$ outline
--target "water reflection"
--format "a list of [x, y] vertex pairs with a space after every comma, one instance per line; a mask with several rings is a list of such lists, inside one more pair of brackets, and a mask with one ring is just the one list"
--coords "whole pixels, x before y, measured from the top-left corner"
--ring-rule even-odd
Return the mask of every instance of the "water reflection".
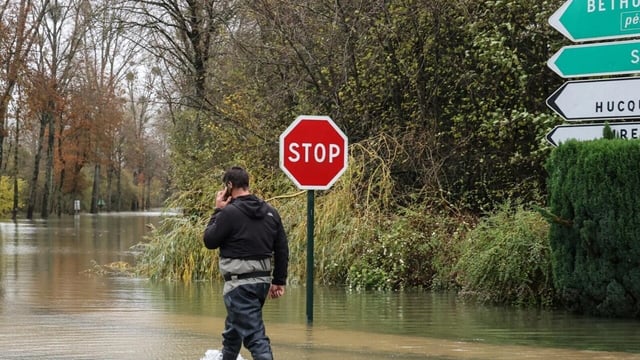
[[[152, 283], [143, 279], [88, 276], [85, 272], [93, 261], [103, 264], [119, 261], [134, 261], [129, 247], [141, 241], [148, 230], [147, 224], [157, 224], [160, 214], [125, 213], [94, 216], [86, 215], [41, 221], [0, 222], [0, 359], [200, 359], [207, 349], [218, 348], [225, 314], [220, 285], [209, 283]], [[411, 291], [397, 293], [351, 292], [344, 289], [318, 287], [315, 294], [314, 325], [306, 326], [306, 290], [301, 287], [289, 287], [286, 297], [266, 303], [265, 310], [268, 330], [278, 359], [541, 359], [640, 359], [640, 328], [637, 322], [576, 317], [560, 312], [528, 311], [476, 306], [458, 301], [453, 295]]]

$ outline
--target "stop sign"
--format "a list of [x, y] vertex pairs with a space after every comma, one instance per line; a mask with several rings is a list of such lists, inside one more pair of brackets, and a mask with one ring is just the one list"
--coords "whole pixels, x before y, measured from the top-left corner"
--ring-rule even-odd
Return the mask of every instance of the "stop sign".
[[280, 167], [300, 189], [315, 190], [328, 190], [346, 169], [348, 157], [348, 141], [346, 136], [336, 125], [330, 117], [324, 116], [317, 116], [301, 115], [280, 135], [279, 142]]

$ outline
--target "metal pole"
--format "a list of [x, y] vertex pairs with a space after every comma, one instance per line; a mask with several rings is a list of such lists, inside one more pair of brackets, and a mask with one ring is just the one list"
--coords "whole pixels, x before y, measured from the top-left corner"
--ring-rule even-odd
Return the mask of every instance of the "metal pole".
[[314, 274], [314, 190], [308, 190], [307, 193], [307, 296], [306, 309], [307, 319], [307, 323], [310, 324], [313, 322], [313, 296]]

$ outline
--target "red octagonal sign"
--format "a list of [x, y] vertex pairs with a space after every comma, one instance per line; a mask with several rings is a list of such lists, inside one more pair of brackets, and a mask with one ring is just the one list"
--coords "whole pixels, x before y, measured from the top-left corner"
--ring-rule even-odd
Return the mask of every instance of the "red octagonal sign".
[[279, 142], [280, 167], [300, 189], [315, 190], [324, 190], [329, 189], [347, 168], [348, 152], [348, 141], [346, 136], [336, 125], [329, 116], [317, 116], [301, 115], [280, 135]]

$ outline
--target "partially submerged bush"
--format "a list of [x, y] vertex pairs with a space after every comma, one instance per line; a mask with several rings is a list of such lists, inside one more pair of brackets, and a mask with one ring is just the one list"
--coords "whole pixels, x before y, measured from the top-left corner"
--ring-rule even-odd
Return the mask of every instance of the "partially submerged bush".
[[354, 258], [348, 272], [347, 285], [353, 288], [382, 289], [394, 289], [418, 287], [443, 289], [449, 287], [454, 264], [458, 254], [457, 245], [470, 223], [461, 218], [436, 214], [426, 214], [415, 209], [405, 209], [396, 217], [382, 221], [376, 231], [376, 238], [369, 241], [361, 254]]
[[503, 304], [550, 306], [553, 302], [554, 294], [548, 233], [549, 225], [540, 213], [530, 210], [526, 210], [521, 206], [513, 207], [507, 204], [482, 220], [475, 229], [470, 232], [462, 247], [462, 254], [457, 266], [458, 275], [457, 280], [462, 287], [460, 294], [466, 297], [488, 302]]

